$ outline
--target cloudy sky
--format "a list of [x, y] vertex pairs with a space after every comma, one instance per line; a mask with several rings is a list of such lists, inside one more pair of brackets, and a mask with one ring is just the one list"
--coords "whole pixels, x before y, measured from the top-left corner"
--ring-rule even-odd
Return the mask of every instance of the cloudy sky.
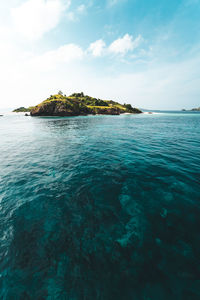
[[200, 0], [10, 0], [0, 2], [0, 85], [1, 89], [0, 108], [26, 106], [37, 104], [52, 94], [60, 90], [67, 94], [82, 91], [87, 94], [100, 98], [116, 100], [133, 104], [138, 107], [153, 109], [179, 109], [200, 106]]

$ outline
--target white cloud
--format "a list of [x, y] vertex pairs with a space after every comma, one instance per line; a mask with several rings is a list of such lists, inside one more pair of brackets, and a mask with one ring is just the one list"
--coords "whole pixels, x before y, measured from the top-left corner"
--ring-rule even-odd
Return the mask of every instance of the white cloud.
[[104, 41], [101, 39], [96, 41], [92, 43], [91, 43], [88, 50], [92, 53], [92, 55], [96, 57], [101, 56], [104, 50], [106, 45]]
[[[188, 59], [175, 63], [165, 62], [165, 55], [157, 56], [164, 49], [159, 45], [152, 44], [152, 48], [138, 49], [138, 51], [133, 51], [142, 41], [142, 37], [138, 36], [135, 40], [131, 35], [126, 34], [123, 38], [114, 41], [108, 48], [103, 40], [95, 41], [87, 47], [83, 49], [77, 45], [73, 44], [63, 44], [63, 46], [39, 55], [31, 51], [30, 46], [26, 47], [18, 42], [18, 36], [15, 36], [12, 28], [0, 27], [0, 63], [1, 67], [0, 80], [2, 88], [2, 96], [0, 102], [0, 107], [10, 107], [27, 106], [37, 104], [52, 94], [60, 89], [66, 94], [70, 94], [75, 91], [83, 91], [88, 94], [96, 96], [100, 98], [107, 98], [124, 102], [131, 103], [137, 107], [144, 107], [154, 109], [168, 109], [189, 108], [199, 106], [199, 99], [200, 95], [199, 88], [200, 84], [199, 67], [200, 61], [199, 48], [195, 49], [188, 54]], [[138, 69], [136, 60], [131, 58], [134, 53], [141, 59], [148, 56], [148, 64], [145, 64], [141, 70], [140, 63]], [[88, 58], [92, 55], [98, 57], [103, 55], [107, 63], [97, 65]], [[119, 62], [119, 55], [125, 60], [125, 54], [130, 53], [127, 51], [132, 51], [128, 56], [131, 65], [124, 68], [124, 63], [115, 64], [115, 61]], [[113, 53], [118, 54], [117, 56], [109, 55]]]
[[199, 106], [199, 98], [200, 94], [199, 90], [200, 82], [199, 69], [200, 57], [198, 52], [195, 56], [183, 62], [167, 64], [163, 62], [153, 62], [150, 67], [137, 71], [133, 68], [132, 72], [123, 72], [119, 69], [114, 73], [100, 72], [98, 68], [92, 69], [86, 60], [82, 59], [81, 63], [75, 63], [84, 57], [83, 49], [75, 45], [70, 44], [59, 48], [53, 51], [49, 51], [38, 57], [31, 57], [22, 52], [20, 57], [20, 50], [15, 60], [10, 61], [10, 57], [16, 54], [17, 49], [13, 50], [10, 46], [10, 55], [5, 61], [9, 48], [0, 49], [0, 60], [2, 56], [0, 79], [2, 90], [2, 96], [0, 102], [0, 107], [13, 107], [34, 105], [39, 103], [47, 97], [60, 89], [66, 94], [70, 94], [75, 91], [82, 91], [88, 94], [104, 99], [112, 99], [124, 103], [131, 103], [133, 106], [154, 109], [175, 109], [188, 108]]
[[107, 2], [108, 6], [112, 6], [116, 5], [119, 1], [120, 0], [107, 0]]
[[142, 36], [140, 35], [135, 39], [130, 35], [129, 34], [125, 34], [124, 37], [118, 39], [112, 42], [110, 46], [107, 49], [105, 42], [101, 39], [94, 42], [90, 44], [89, 49], [88, 49], [91, 54], [96, 57], [101, 56], [102, 56], [103, 53], [112, 53], [116, 54], [125, 55], [127, 52], [132, 51], [140, 45], [140, 44], [143, 40]]
[[83, 4], [82, 3], [79, 7], [78, 5], [77, 12], [81, 14], [85, 12], [86, 10], [86, 6]]
[[127, 0], [107, 0], [107, 7], [109, 8], [121, 3], [125, 2]]
[[61, 0], [28, 0], [20, 6], [11, 10], [11, 13], [16, 31], [25, 37], [31, 40], [37, 39], [42, 37], [45, 33], [51, 30], [57, 26], [62, 16], [63, 11], [71, 4], [68, 0], [64, 6]]
[[39, 69], [44, 72], [54, 69], [55, 69], [60, 65], [70, 63], [82, 59], [84, 54], [83, 50], [78, 45], [72, 44], [68, 44], [63, 46], [62, 46], [55, 50], [49, 51], [39, 56], [34, 57], [31, 59], [31, 63], [30, 63], [33, 68]]
[[86, 10], [86, 6], [83, 4], [80, 5], [73, 11], [68, 12], [67, 15], [68, 20], [73, 21], [77, 21], [79, 20], [79, 16], [85, 14], [87, 9]]
[[75, 13], [71, 11], [67, 13], [67, 19], [71, 21], [76, 21], [77, 18], [76, 17]]
[[133, 50], [138, 47], [142, 40], [141, 34], [134, 40], [132, 36], [128, 34], [125, 34], [124, 37], [120, 38], [116, 40], [110, 45], [108, 51], [117, 54], [125, 55], [128, 52]]

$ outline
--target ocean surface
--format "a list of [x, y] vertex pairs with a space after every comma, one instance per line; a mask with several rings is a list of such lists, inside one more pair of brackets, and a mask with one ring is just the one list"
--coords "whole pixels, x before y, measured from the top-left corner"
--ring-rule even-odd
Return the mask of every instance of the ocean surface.
[[180, 300], [192, 300], [200, 299], [200, 113], [166, 113], [134, 115], [55, 118], [26, 117], [22, 115], [8, 115], [0, 118], [0, 299], [5, 300], [44, 300]]

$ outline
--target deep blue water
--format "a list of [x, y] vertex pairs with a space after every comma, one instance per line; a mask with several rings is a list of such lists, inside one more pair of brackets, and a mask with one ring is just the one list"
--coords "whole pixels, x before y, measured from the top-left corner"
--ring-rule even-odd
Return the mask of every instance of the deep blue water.
[[35, 118], [20, 116], [5, 116], [0, 119], [0, 299], [97, 300], [192, 300], [200, 299], [200, 113], [164, 113], [151, 115], [97, 116], [62, 118]]

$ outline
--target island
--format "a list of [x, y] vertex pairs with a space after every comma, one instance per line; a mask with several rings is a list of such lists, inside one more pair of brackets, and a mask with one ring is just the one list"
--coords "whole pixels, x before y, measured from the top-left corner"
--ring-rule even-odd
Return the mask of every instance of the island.
[[103, 100], [91, 97], [83, 94], [83, 92], [79, 93], [74, 93], [68, 97], [61, 92], [57, 93], [59, 94], [52, 95], [48, 98], [36, 106], [31, 108], [30, 113], [31, 116], [70, 116], [91, 115], [95, 115], [99, 114], [104, 115], [118, 115], [126, 113], [135, 114], [139, 114], [143, 112], [137, 108], [133, 108], [130, 104], [121, 104], [115, 101], [111, 100]]
[[200, 111], [200, 107], [196, 108], [194, 108], [190, 111]]
[[17, 112], [15, 113], [24, 112], [30, 112], [33, 108], [34, 107], [29, 107], [27, 108], [23, 107], [19, 107], [19, 108], [13, 110], [12, 112]]
[[184, 111], [190, 111], [188, 112], [193, 111], [198, 111], [196, 112], [200, 111], [200, 107], [196, 108], [194, 108], [189, 110], [183, 109], [181, 110]]

